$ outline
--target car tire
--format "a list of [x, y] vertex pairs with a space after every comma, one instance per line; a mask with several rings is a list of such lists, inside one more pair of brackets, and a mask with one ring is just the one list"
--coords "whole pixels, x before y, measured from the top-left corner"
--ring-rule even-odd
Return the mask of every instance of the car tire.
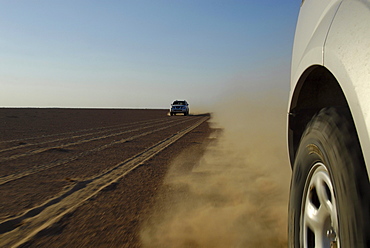
[[289, 247], [343, 247], [370, 247], [370, 235], [369, 200], [370, 188], [367, 173], [360, 146], [357, 137], [356, 131], [348, 110], [340, 108], [325, 108], [312, 118], [301, 138], [294, 165], [290, 189], [289, 214], [289, 229]]

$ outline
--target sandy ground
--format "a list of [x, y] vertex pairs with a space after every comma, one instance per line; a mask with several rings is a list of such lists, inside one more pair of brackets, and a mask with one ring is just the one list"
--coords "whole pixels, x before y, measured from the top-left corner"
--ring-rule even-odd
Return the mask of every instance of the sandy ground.
[[284, 98], [272, 94], [261, 97], [234, 96], [231, 100], [223, 101], [212, 115], [212, 119], [205, 115], [181, 116], [170, 117], [167, 110], [67, 109], [0, 109], [0, 236], [0, 247], [128, 247], [159, 248], [166, 247], [189, 248], [259, 247], [264, 248], [287, 248], [287, 207], [291, 172], [286, 150], [285, 124], [286, 118]]
[[147, 110], [45, 109], [0, 109], [0, 196], [0, 243], [2, 247], [14, 246], [29, 247], [143, 247], [140, 232], [143, 225], [152, 219], [154, 208], [162, 198], [164, 180], [170, 166], [177, 157], [189, 150], [192, 158], [182, 165], [182, 170], [189, 171], [196, 165], [206, 149], [212, 131], [207, 121], [209, 116], [183, 116], [167, 117], [167, 110]]

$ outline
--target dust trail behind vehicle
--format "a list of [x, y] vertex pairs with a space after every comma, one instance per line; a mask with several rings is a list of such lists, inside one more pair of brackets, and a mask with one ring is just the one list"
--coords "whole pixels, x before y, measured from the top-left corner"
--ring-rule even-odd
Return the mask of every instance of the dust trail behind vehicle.
[[287, 247], [287, 209], [290, 174], [285, 138], [286, 97], [275, 93], [256, 96], [235, 95], [225, 100], [216, 107], [212, 117], [213, 126], [222, 130], [214, 133], [213, 141], [208, 145], [203, 156], [191, 170], [185, 170], [189, 163], [194, 164], [192, 151], [184, 151], [182, 155], [174, 160], [163, 187], [163, 199], [157, 201], [153, 216], [142, 228], [141, 234], [143, 247]]

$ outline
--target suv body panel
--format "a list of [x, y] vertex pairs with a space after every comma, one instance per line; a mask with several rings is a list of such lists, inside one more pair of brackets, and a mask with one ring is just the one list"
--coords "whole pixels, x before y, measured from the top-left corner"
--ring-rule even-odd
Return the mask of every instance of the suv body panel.
[[291, 89], [294, 89], [294, 85], [299, 79], [303, 72], [312, 65], [323, 65], [323, 49], [328, 31], [337, 10], [341, 1], [306, 0], [300, 10], [294, 41], [292, 61]]
[[341, 5], [332, 24], [325, 47], [324, 61], [324, 65], [337, 79], [340, 84], [346, 98], [354, 120], [367, 168], [368, 174], [370, 174], [370, 138], [369, 134], [370, 128], [370, 30], [369, 26], [370, 20], [370, 1], [348, 0], [344, 0]]
[[[367, 168], [368, 174], [370, 174], [370, 88], [370, 28], [368, 24], [370, 23], [370, 0], [345, 0], [341, 1], [335, 0], [328, 1], [314, 0], [305, 0], [301, 7], [296, 30], [292, 55], [291, 88], [288, 111], [291, 113], [298, 107], [301, 91], [306, 79], [315, 66], [321, 66], [334, 76], [340, 88], [343, 92], [346, 102], [351, 112], [356, 128], [361, 147]], [[290, 157], [294, 159], [295, 154], [294, 145], [292, 143], [294, 132], [290, 128], [288, 131], [288, 142]], [[288, 118], [288, 127], [292, 125], [291, 120]], [[334, 98], [337, 96], [327, 96]]]

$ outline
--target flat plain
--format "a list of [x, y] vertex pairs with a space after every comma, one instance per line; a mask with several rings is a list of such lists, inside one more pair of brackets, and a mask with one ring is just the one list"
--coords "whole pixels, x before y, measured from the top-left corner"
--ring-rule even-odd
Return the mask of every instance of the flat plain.
[[[160, 197], [162, 183], [172, 161], [185, 149], [192, 149], [194, 161], [202, 156], [212, 130], [209, 125], [209, 115], [168, 116], [168, 110], [148, 109], [113, 109], [1, 108], [0, 116], [0, 247], [141, 247], [140, 234], [140, 227], [150, 217], [152, 208]], [[187, 166], [191, 169], [194, 164], [188, 162]]]

